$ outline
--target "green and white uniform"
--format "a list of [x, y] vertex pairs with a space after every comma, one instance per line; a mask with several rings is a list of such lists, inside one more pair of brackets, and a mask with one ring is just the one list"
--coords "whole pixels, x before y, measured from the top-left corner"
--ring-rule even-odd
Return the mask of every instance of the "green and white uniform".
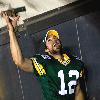
[[77, 85], [77, 81], [79, 80], [83, 80], [84, 78], [83, 72], [84, 68], [83, 67], [83, 63], [79, 60], [73, 57], [72, 59], [70, 58], [65, 54], [63, 54], [64, 58], [64, 61], [59, 61], [48, 55], [38, 55], [40, 54], [36, 55], [32, 58], [31, 59], [32, 61], [34, 66], [33, 67], [34, 71], [33, 72], [37, 77], [38, 81], [39, 80], [43, 93], [43, 100], [74, 100], [75, 96], [75, 89]]

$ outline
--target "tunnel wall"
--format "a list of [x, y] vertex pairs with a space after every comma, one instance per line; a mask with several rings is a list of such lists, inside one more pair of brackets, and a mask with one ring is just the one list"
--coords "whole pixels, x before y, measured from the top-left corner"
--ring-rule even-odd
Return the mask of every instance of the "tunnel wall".
[[[34, 33], [31, 31], [33, 26], [31, 25], [27, 26], [27, 28], [26, 30], [15, 34], [18, 34], [17, 37], [22, 50], [24, 56], [29, 58], [33, 56], [34, 54], [39, 53], [43, 53], [44, 45], [44, 43], [42, 42], [45, 36], [45, 33], [50, 29], [56, 29], [60, 34], [60, 38], [62, 42], [63, 46], [66, 50], [68, 50], [74, 55], [78, 56], [85, 64], [85, 66], [88, 72], [87, 84], [87, 88], [88, 92], [89, 100], [100, 100], [100, 94], [99, 96], [100, 90], [100, 83], [99, 85], [100, 79], [100, 54], [99, 55], [100, 49], [100, 12], [96, 12], [83, 16], [79, 17], [74, 19], [60, 24], [49, 28], [44, 30], [42, 30], [36, 33]], [[27, 73], [17, 68], [17, 67], [12, 60], [11, 53], [10, 54], [9, 40], [8, 33], [5, 33], [0, 35], [0, 100], [41, 100], [42, 95], [41, 94], [42, 92], [39, 84], [35, 76], [34, 77], [32, 73]], [[37, 27], [38, 29], [38, 24]]]

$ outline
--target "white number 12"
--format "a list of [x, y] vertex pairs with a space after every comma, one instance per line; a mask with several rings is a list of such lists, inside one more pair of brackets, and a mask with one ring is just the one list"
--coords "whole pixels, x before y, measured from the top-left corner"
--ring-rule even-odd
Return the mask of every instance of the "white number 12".
[[[67, 91], [66, 89], [65, 91], [65, 87], [64, 76], [63, 70], [60, 70], [58, 73], [58, 77], [60, 77], [61, 81], [61, 91], [60, 89], [59, 94], [64, 95], [68, 94]], [[69, 90], [69, 94], [70, 94], [74, 93], [74, 89], [70, 88], [74, 85], [76, 85], [76, 80], [73, 80], [68, 83]], [[69, 74], [69, 77], [73, 77], [71, 76], [75, 75], [77, 80], [79, 77], [79, 72], [76, 70], [70, 70], [68, 74]]]

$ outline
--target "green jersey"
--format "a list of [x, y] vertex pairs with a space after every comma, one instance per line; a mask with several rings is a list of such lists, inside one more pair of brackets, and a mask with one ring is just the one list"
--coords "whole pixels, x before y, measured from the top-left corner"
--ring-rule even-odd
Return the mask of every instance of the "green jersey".
[[39, 55], [35, 55], [32, 59], [31, 57], [34, 67], [33, 65], [34, 72], [33, 72], [37, 77], [37, 78], [39, 81], [42, 89], [43, 95], [43, 100], [74, 100], [75, 98], [75, 89], [77, 85], [77, 82], [79, 79], [84, 77], [83, 72], [83, 63], [79, 60], [73, 57], [73, 59], [69, 58], [66, 54], [63, 54], [64, 58], [64, 59], [65, 60], [61, 61], [57, 59], [54, 59], [54, 58], [48, 55], [43, 55], [37, 54]]

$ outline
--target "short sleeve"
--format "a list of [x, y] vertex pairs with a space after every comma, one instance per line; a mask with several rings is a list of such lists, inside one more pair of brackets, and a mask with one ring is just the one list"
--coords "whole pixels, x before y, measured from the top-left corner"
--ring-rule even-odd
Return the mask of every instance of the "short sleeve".
[[30, 58], [32, 62], [33, 68], [33, 73], [37, 76], [41, 76], [46, 74], [46, 72], [43, 65], [43, 57], [42, 59], [41, 55], [36, 55]]

